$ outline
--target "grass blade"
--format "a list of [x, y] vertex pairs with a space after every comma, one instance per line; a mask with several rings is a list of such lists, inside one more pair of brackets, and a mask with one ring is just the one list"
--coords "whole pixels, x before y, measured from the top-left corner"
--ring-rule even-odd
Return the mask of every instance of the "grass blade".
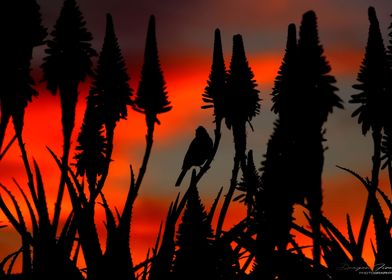
[[10, 148], [17, 138], [17, 137], [16, 133], [14, 136], [7, 145], [3, 151], [1, 151], [0, 158], [0, 162], [2, 159]]
[[[158, 233], [156, 240], [155, 245], [152, 251], [153, 251], [153, 258], [156, 257], [159, 247], [159, 245], [161, 241], [161, 237], [162, 233], [163, 224], [161, 221]], [[172, 205], [171, 203], [170, 207], [171, 209]]]
[[15, 209], [16, 209], [18, 218], [17, 218], [13, 215], [4, 201], [1, 195], [0, 196], [0, 207], [5, 215], [18, 233], [22, 236], [26, 234], [27, 229], [23, 219], [21, 220], [20, 218], [22, 215], [20, 208], [15, 198], [11, 193], [4, 185], [0, 183], [0, 186], [7, 194], [10, 197]]
[[384, 200], [388, 207], [391, 212], [392, 212], [392, 202], [384, 192], [379, 188], [377, 190]]
[[21, 252], [22, 254], [23, 250], [24, 252], [23, 247], [15, 253], [11, 258], [11, 261], [7, 271], [7, 275], [10, 276], [11, 276], [12, 271], [14, 266], [17, 259]]
[[38, 228], [38, 224], [37, 219], [31, 204], [26, 194], [16, 180], [13, 177], [13, 180], [17, 187], [21, 193], [24, 199], [29, 211], [32, 223], [33, 231], [33, 235], [36, 236], [37, 236], [39, 230]]
[[77, 222], [75, 218], [74, 212], [72, 211], [67, 218], [59, 237], [58, 243], [58, 247], [60, 247], [65, 253], [65, 258], [70, 258], [74, 242], [76, 239], [77, 226]]
[[[19, 227], [20, 227], [20, 231], [19, 233], [21, 237], [22, 241], [22, 256], [23, 254], [22, 272], [27, 276], [31, 274], [31, 263], [32, 263], [30, 251], [30, 246], [32, 243], [32, 239], [30, 234], [27, 230], [27, 227], [23, 217], [23, 215], [19, 205], [18, 204], [16, 199], [13, 195], [4, 185], [0, 184], [0, 187], [7, 193], [11, 200], [13, 204], [17, 214]], [[0, 195], [0, 200], [1, 200], [0, 204], [4, 204], [5, 207], [5, 205], [3, 200]], [[4, 208], [3, 211], [4, 213]]]
[[355, 238], [353, 232], [351, 221], [349, 214], [346, 215], [346, 219], [348, 234], [349, 240], [353, 247], [356, 247], [356, 243]]
[[72, 259], [72, 263], [76, 266], [77, 265], [77, 261], [78, 259], [81, 247], [81, 242], [78, 241], [77, 244], [74, 255]]
[[49, 234], [50, 228], [50, 222], [48, 210], [47, 206], [47, 202], [43, 182], [42, 176], [38, 165], [36, 161], [34, 160], [33, 162], [35, 170], [36, 176], [36, 181], [38, 204], [37, 211], [38, 209], [39, 222], [41, 229], [45, 229]]
[[338, 165], [335, 166], [342, 170], [343, 170], [351, 174], [355, 177], [368, 189], [370, 184], [368, 180], [364, 178], [354, 171], [350, 169], [342, 167]]
[[[359, 232], [358, 240], [357, 245], [358, 251], [362, 254], [364, 244], [367, 231], [372, 211], [372, 209], [368, 208], [369, 204], [369, 201], [370, 197], [368, 197], [368, 201], [365, 208], [365, 212], [362, 220]], [[370, 196], [370, 194], [375, 191], [373, 191], [371, 185], [373, 184], [366, 177], [366, 179], [361, 176], [355, 172], [347, 168], [342, 167], [340, 166], [336, 166], [340, 169], [345, 171], [349, 173], [359, 180], [362, 184], [368, 191]]]
[[150, 252], [150, 250], [148, 250], [145, 263], [143, 273], [142, 271], [142, 275], [141, 280], [147, 280], [148, 272], [148, 267], [149, 261], [148, 263]]
[[[76, 187], [73, 185], [68, 175], [65, 178], [67, 186], [71, 199], [74, 211], [76, 211], [80, 212], [81, 210], [82, 205], [87, 208], [87, 200], [83, 191], [83, 189], [81, 185], [77, 183], [77, 180], [73, 177]], [[48, 147], [46, 147], [60, 169], [61, 171], [62, 166], [61, 162], [54, 152]], [[70, 169], [67, 170], [70, 171], [70, 172], [72, 176], [74, 175]], [[79, 190], [79, 194], [78, 196], [78, 192]]]
[[106, 245], [106, 253], [110, 253], [114, 251], [115, 249], [115, 245], [118, 241], [116, 237], [117, 237], [117, 227], [114, 216], [103, 194], [101, 192], [101, 196], [103, 203], [101, 204], [105, 210], [106, 222], [105, 224], [107, 232]]
[[0, 271], [4, 271], [4, 266], [5, 268], [6, 263], [16, 255], [16, 257], [22, 252], [22, 248], [19, 249], [19, 250], [8, 255], [4, 258], [3, 259], [0, 263]]

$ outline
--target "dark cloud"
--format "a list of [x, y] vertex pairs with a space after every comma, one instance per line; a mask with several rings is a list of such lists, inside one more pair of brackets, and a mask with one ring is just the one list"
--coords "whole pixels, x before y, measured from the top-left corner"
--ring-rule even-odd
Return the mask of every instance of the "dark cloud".
[[[301, 17], [304, 12], [311, 9], [315, 10], [319, 18], [319, 27], [322, 41], [327, 45], [342, 45], [360, 48], [366, 40], [368, 23], [367, 18], [367, 6], [375, 5], [383, 29], [385, 34], [390, 21], [389, 14], [391, 12], [389, 0], [382, 0], [376, 2], [368, 0], [320, 1], [300, 0], [296, 1], [282, 0], [269, 1], [251, 0], [199, 0], [195, 1], [185, 0], [140, 0], [136, 1], [112, 0], [79, 0], [78, 2], [87, 22], [89, 29], [93, 32], [95, 39], [94, 44], [98, 49], [103, 39], [105, 14], [109, 11], [113, 15], [119, 39], [122, 47], [129, 56], [139, 56], [143, 51], [146, 28], [149, 15], [155, 14], [157, 18], [157, 30], [160, 49], [165, 53], [180, 55], [188, 55], [194, 53], [205, 53], [210, 51], [213, 31], [217, 27], [221, 28], [224, 46], [229, 49], [231, 45], [231, 36], [237, 33], [243, 34], [248, 51], [252, 52], [273, 51], [280, 51], [284, 46], [287, 25], [292, 22], [300, 24]], [[48, 27], [52, 27], [59, 13], [63, 0], [40, 0], [45, 23]]]

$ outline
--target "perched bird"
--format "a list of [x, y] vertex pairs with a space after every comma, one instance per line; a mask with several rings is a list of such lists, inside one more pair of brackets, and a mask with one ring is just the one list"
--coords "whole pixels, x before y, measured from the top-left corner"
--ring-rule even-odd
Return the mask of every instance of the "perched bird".
[[181, 183], [188, 170], [193, 166], [201, 166], [211, 155], [213, 148], [213, 142], [209, 135], [207, 131], [203, 126], [199, 126], [196, 130], [195, 137], [192, 141], [188, 149], [184, 159], [181, 172], [176, 182], [175, 186], [180, 186]]

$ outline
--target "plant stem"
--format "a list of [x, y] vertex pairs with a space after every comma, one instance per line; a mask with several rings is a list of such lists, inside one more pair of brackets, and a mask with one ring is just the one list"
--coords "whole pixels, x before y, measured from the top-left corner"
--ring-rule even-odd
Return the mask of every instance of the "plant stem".
[[139, 190], [146, 171], [153, 144], [153, 137], [155, 121], [156, 117], [154, 116], [149, 116], [147, 113], [146, 118], [147, 127], [146, 144], [146, 148], [141, 167], [140, 167], [138, 176], [135, 185], [135, 187], [136, 197]]
[[222, 231], [224, 221], [230, 204], [236, 187], [237, 185], [237, 179], [239, 171], [240, 163], [240, 158], [236, 155], [234, 159], [234, 166], [232, 172], [232, 176], [230, 186], [227, 194], [226, 195], [222, 208], [219, 216], [218, 221], [216, 232], [216, 238], [220, 238]]
[[87, 204], [88, 206], [82, 209], [79, 213], [75, 211], [77, 221], [79, 219], [78, 230], [80, 237], [81, 245], [88, 270], [87, 271], [87, 279], [95, 280], [99, 278], [100, 272], [103, 268], [101, 263], [102, 259], [102, 253], [97, 232], [94, 221], [94, 205]]
[[71, 141], [71, 137], [74, 126], [75, 119], [75, 115], [77, 99], [77, 94], [78, 82], [74, 83], [70, 82], [70, 85], [60, 87], [60, 97], [62, 112], [63, 145], [63, 154], [62, 161], [61, 176], [60, 183], [55, 204], [54, 216], [52, 226], [54, 237], [56, 236], [57, 230], [58, 225], [60, 217], [62, 200], [65, 188], [65, 183], [67, 175], [68, 169], [68, 163], [70, 151]]
[[240, 122], [232, 127], [235, 149], [234, 166], [232, 172], [232, 177], [230, 182], [230, 186], [225, 198], [218, 220], [216, 232], [216, 237], [219, 238], [222, 232], [223, 225], [227, 214], [228, 209], [234, 194], [237, 184], [237, 180], [240, 167], [244, 169], [245, 167], [245, 162], [246, 140], [246, 130], [245, 123]]
[[374, 153], [372, 159], [373, 165], [372, 169], [371, 188], [369, 193], [361, 226], [358, 238], [358, 246], [359, 254], [361, 255], [363, 251], [363, 247], [368, 227], [373, 210], [373, 203], [374, 193], [376, 192], [379, 182], [379, 173], [381, 162], [381, 130], [374, 129], [372, 134], [374, 147]]
[[[131, 224], [133, 208], [143, 179], [146, 172], [147, 167], [153, 144], [153, 136], [156, 117], [146, 114], [147, 131], [146, 140], [146, 148], [142, 163], [135, 183], [132, 170], [131, 171], [131, 184], [128, 193], [123, 212], [121, 216], [119, 227], [121, 237], [125, 240], [124, 247], [126, 242], [129, 248], [129, 237], [131, 229]], [[129, 254], [127, 257], [129, 258], [129, 267], [133, 268], [133, 263], [132, 256], [129, 249]], [[137, 279], [136, 278], [133, 272], [129, 276], [131, 280]]]

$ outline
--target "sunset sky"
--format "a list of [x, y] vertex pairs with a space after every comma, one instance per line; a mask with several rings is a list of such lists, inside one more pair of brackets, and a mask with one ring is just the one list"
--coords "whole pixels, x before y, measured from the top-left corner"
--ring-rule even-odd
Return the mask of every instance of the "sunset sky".
[[[153, 149], [146, 175], [137, 200], [132, 231], [132, 252], [137, 262], [142, 260], [149, 247], [153, 246], [160, 223], [165, 217], [169, 205], [179, 191], [184, 192], [190, 176], [186, 176], [181, 188], [175, 188], [174, 183], [179, 173], [184, 155], [198, 125], [204, 125], [213, 136], [212, 110], [201, 110], [201, 97], [210, 71], [214, 29], [220, 27], [226, 66], [230, 61], [233, 35], [242, 33], [249, 63], [254, 72], [262, 98], [261, 113], [253, 120], [254, 131], [248, 130], [248, 148], [253, 149], [256, 163], [259, 168], [266, 149], [266, 145], [276, 116], [270, 111], [271, 105], [270, 96], [277, 71], [284, 53], [288, 23], [295, 23], [299, 29], [302, 13], [313, 9], [318, 16], [319, 36], [340, 90], [338, 94], [345, 102], [345, 110], [337, 110], [330, 116], [327, 125], [325, 163], [323, 180], [324, 192], [324, 213], [345, 232], [345, 215], [350, 212], [356, 233], [366, 200], [366, 190], [348, 175], [337, 169], [335, 165], [348, 167], [365, 176], [370, 176], [371, 150], [370, 135], [364, 138], [356, 119], [351, 118], [354, 107], [347, 102], [355, 91], [351, 87], [355, 82], [366, 44], [368, 29], [367, 8], [372, 4], [376, 9], [385, 43], [388, 43], [387, 31], [391, 21], [392, 5], [390, 0], [367, 1], [363, 0], [328, 1], [284, 0], [265, 1], [255, 0], [197, 0], [141, 0], [137, 1], [109, 0], [78, 0], [80, 8], [94, 37], [93, 45], [99, 52], [103, 41], [105, 26], [105, 16], [108, 11], [113, 15], [116, 31], [131, 77], [131, 87], [136, 90], [142, 63], [148, 18], [153, 13], [156, 17], [159, 54], [173, 108], [170, 112], [160, 116], [161, 125], [155, 128]], [[62, 149], [61, 115], [59, 97], [53, 96], [45, 90], [45, 84], [37, 84], [40, 94], [27, 108], [24, 135], [30, 159], [35, 158], [41, 167], [48, 195], [49, 207], [53, 206], [60, 178], [60, 172], [45, 148], [50, 147], [60, 156]], [[146, 128], [143, 115], [129, 110], [128, 120], [120, 122], [116, 130], [113, 158], [108, 179], [104, 189], [111, 207], [123, 207], [129, 185], [129, 163], [138, 171], [144, 153]], [[207, 209], [221, 186], [227, 187], [230, 179], [233, 157], [233, 146], [231, 132], [224, 127], [222, 142], [211, 168], [198, 187]], [[26, 186], [26, 179], [18, 147], [14, 145], [0, 164], [0, 182], [14, 190], [13, 176], [22, 186]], [[40, 0], [44, 25], [51, 31], [62, 5], [63, 0]], [[0, 230], [0, 259], [19, 248], [19, 240], [11, 227]], [[81, 84], [76, 124], [72, 142], [74, 147], [81, 123], [89, 84]], [[42, 79], [41, 66], [44, 46], [34, 51], [33, 69], [37, 82]], [[227, 227], [239, 220], [244, 213], [238, 203], [233, 203]], [[98, 206], [97, 228], [104, 232], [102, 209]], [[13, 136], [13, 128], [9, 126], [5, 143]], [[63, 207], [63, 214], [70, 210], [70, 203], [66, 200]], [[388, 180], [384, 179], [380, 182], [389, 190]], [[0, 221], [5, 222], [4, 216], [0, 215]]]

